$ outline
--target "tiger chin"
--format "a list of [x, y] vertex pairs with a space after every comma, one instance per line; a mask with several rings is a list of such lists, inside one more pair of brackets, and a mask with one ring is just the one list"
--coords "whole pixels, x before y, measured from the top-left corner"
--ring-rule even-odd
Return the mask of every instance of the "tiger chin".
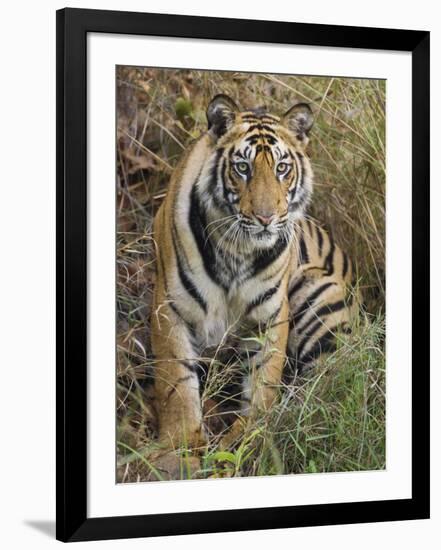
[[[178, 451], [181, 446], [192, 449], [192, 469], [198, 468], [198, 451], [202, 452], [207, 443], [201, 407], [200, 390], [201, 361], [209, 350], [220, 346], [227, 332], [239, 334], [238, 361], [246, 364], [241, 381], [240, 404], [241, 413], [221, 442], [224, 447], [232, 446], [246, 424], [260, 411], [269, 410], [275, 401], [287, 361], [299, 371], [311, 366], [320, 354], [335, 350], [335, 331], [346, 330], [358, 307], [351, 286], [353, 275], [352, 262], [323, 228], [304, 215], [312, 194], [313, 176], [306, 148], [313, 121], [312, 111], [307, 104], [296, 104], [280, 117], [261, 109], [241, 111], [227, 95], [216, 95], [207, 108], [208, 130], [184, 153], [171, 178], [167, 195], [155, 217], [154, 234], [157, 247], [157, 272], [151, 320], [152, 347], [155, 359], [154, 384], [158, 413], [160, 451], [155, 464], [170, 478], [180, 478]], [[269, 335], [268, 343], [253, 348], [248, 345], [256, 331]]]

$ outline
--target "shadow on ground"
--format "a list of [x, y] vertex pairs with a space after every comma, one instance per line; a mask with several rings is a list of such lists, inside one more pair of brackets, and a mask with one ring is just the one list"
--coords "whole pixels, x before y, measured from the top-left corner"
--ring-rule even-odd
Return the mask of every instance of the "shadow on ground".
[[55, 521], [45, 520], [24, 520], [24, 524], [52, 538], [55, 538]]

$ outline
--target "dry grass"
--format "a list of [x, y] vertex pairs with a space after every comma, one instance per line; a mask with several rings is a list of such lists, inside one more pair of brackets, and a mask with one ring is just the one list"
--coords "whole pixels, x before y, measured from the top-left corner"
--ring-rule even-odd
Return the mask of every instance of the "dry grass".
[[[226, 92], [242, 107], [265, 105], [279, 115], [299, 100], [310, 102], [316, 119], [311, 135], [310, 153], [315, 174], [315, 191], [310, 214], [330, 228], [336, 240], [353, 257], [368, 312], [362, 315], [350, 341], [341, 341], [338, 349], [313, 376], [282, 389], [280, 404], [258, 423], [238, 451], [227, 456], [217, 452], [215, 436], [207, 452], [201, 475], [263, 475], [292, 472], [337, 471], [383, 468], [385, 463], [384, 354], [385, 164], [385, 81], [173, 70], [118, 67], [117, 115], [118, 129], [117, 152], [118, 221], [117, 250], [118, 274], [117, 307], [118, 480], [124, 482], [145, 480], [153, 475], [148, 458], [150, 449], [154, 447], [155, 417], [147, 382], [151, 372], [148, 322], [154, 274], [154, 245], [151, 232], [153, 217], [165, 194], [170, 174], [186, 145], [206, 130], [205, 109], [212, 95]], [[222, 417], [213, 418], [212, 401], [221, 386], [217, 370], [213, 367], [203, 395], [207, 421], [219, 423]], [[220, 428], [214, 424], [213, 437]]]

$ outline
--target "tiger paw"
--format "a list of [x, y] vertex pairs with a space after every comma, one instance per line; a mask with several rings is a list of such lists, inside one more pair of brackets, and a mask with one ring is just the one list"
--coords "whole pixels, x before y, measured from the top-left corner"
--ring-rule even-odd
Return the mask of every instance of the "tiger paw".
[[239, 417], [233, 423], [229, 429], [225, 434], [220, 440], [219, 445], [219, 450], [230, 450], [237, 446], [240, 442], [244, 434], [246, 426], [246, 419]]
[[150, 458], [151, 464], [151, 473], [149, 477], [149, 481], [160, 480], [174, 480], [193, 479], [198, 477], [198, 473], [201, 469], [201, 465], [199, 457], [186, 454], [180, 454], [173, 450], [168, 452], [158, 453]]
[[203, 453], [208, 441], [207, 433], [204, 425], [196, 422], [193, 426], [182, 429], [176, 422], [174, 423], [168, 419], [161, 422], [162, 426], [159, 434], [158, 441], [160, 448], [170, 450], [175, 449], [191, 449], [191, 451], [197, 454]]

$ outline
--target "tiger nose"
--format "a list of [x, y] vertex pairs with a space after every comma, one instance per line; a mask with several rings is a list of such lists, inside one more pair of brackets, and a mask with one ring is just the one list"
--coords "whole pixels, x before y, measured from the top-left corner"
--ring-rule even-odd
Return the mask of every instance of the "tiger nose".
[[254, 215], [259, 222], [263, 225], [266, 226], [270, 224], [274, 219], [276, 214], [272, 214], [268, 212], [258, 213], [254, 213]]

